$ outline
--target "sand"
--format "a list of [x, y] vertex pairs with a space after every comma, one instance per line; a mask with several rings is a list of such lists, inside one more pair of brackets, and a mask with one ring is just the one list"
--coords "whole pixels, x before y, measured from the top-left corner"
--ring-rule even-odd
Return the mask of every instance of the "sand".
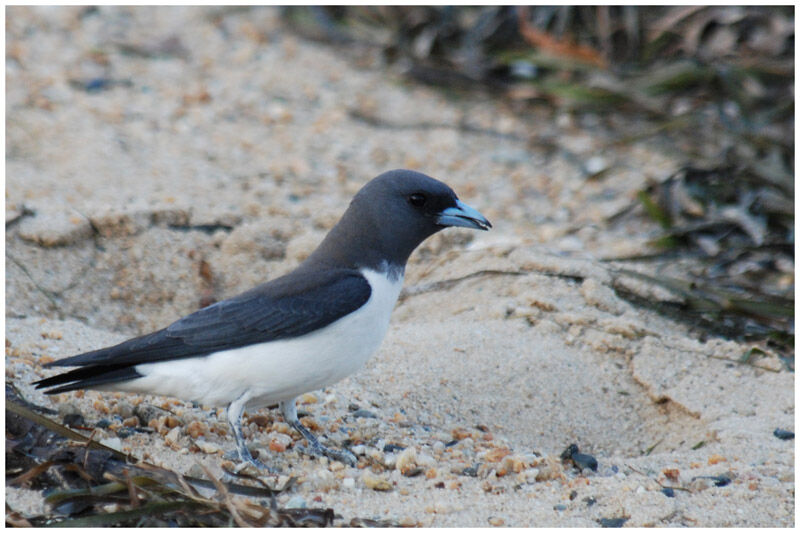
[[[688, 326], [636, 307], [616, 294], [617, 266], [600, 258], [643, 252], [657, 228], [643, 219], [611, 228], [605, 220], [630, 203], [647, 180], [665, 178], [683, 163], [659, 138], [611, 149], [607, 139], [640, 126], [623, 118], [524, 112], [484, 95], [453, 97], [403, 81], [400, 66], [386, 66], [374, 50], [348, 51], [300, 39], [283, 26], [275, 9], [159, 8], [16, 8], [7, 11], [7, 139], [6, 230], [6, 374], [30, 401], [63, 410], [78, 408], [90, 424], [124, 415], [136, 404], [166, 405], [182, 420], [178, 430], [118, 438], [113, 426], [98, 433], [107, 443], [180, 472], [197, 474], [199, 462], [221, 476], [222, 454], [233, 446], [223, 413], [164, 398], [93, 392], [44, 397], [29, 382], [53, 373], [40, 363], [109, 344], [162, 326], [212, 300], [224, 298], [285, 272], [303, 260], [342, 213], [353, 193], [371, 177], [389, 168], [413, 168], [442, 179], [495, 224], [488, 234], [451, 229], [430, 239], [413, 255], [387, 339], [362, 371], [329, 388], [303, 397], [299, 404], [334, 446], [349, 438], [361, 460], [360, 469], [298, 455], [292, 446], [297, 438], [272, 411], [248, 414], [269, 416], [264, 428], [253, 422], [245, 430], [264, 460], [299, 481], [278, 504], [333, 507], [343, 525], [358, 517], [429, 526], [596, 526], [601, 518], [627, 518], [625, 526], [790, 526], [794, 524], [794, 442], [773, 437], [774, 428], [794, 430], [794, 378], [772, 354], [759, 357], [756, 367], [737, 363], [749, 346], [734, 341], [704, 337]], [[6, 504], [27, 515], [46, 512], [40, 493], [7, 487]], [[598, 471], [580, 471], [558, 457], [572, 443], [598, 460]], [[575, 160], [598, 158], [610, 168], [601, 179], [587, 180]], [[106, 90], [87, 92], [85, 84], [99, 78], [116, 81]], [[731, 482], [721, 487], [703, 476], [726, 476]], [[486, 133], [458, 128], [463, 119]], [[375, 417], [354, 415], [357, 406]], [[662, 486], [679, 487], [671, 498]]]

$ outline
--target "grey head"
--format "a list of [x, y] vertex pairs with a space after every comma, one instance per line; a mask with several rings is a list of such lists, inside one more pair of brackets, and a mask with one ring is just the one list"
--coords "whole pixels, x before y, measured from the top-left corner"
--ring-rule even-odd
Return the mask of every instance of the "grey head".
[[431, 235], [449, 226], [458, 226], [482, 230], [486, 230], [492, 226], [487, 219], [476, 210], [460, 201], [453, 190], [444, 183], [418, 172], [407, 170], [393, 170], [382, 174], [371, 180], [356, 194], [342, 218], [305, 262], [306, 267], [324, 266], [329, 267], [360, 268], [365, 267], [378, 270], [404, 268], [408, 258], [415, 248]]

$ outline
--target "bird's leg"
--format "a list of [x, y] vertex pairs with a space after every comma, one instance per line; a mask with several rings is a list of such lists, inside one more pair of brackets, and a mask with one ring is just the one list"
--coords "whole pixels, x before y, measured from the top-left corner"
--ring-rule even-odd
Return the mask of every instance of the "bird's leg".
[[357, 466], [357, 459], [350, 451], [342, 449], [342, 450], [331, 449], [320, 444], [316, 437], [304, 426], [299, 422], [295, 402], [295, 398], [291, 400], [280, 402], [280, 410], [285, 421], [305, 438], [308, 444], [308, 448], [300, 446], [297, 447], [299, 451], [306, 453], [313, 456], [325, 456], [331, 459], [336, 460], [351, 466]]
[[230, 404], [227, 409], [227, 417], [235, 438], [238, 454], [241, 461], [250, 463], [257, 468], [272, 473], [275, 471], [267, 465], [252, 457], [242, 433], [241, 422], [246, 403], [250, 399], [249, 394], [245, 393]]

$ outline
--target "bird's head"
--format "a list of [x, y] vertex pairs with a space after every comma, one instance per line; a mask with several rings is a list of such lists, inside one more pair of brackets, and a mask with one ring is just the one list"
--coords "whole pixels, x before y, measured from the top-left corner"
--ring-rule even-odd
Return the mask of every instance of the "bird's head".
[[[407, 170], [393, 170], [382, 174], [371, 180], [354, 197], [348, 209], [327, 240], [340, 244], [344, 239], [359, 244], [355, 248], [370, 256], [387, 258], [390, 263], [403, 266], [411, 252], [428, 237], [447, 227], [456, 226], [487, 231], [492, 225], [481, 213], [459, 200], [454, 191], [444, 183], [418, 172]], [[336, 252], [328, 242], [328, 254]]]

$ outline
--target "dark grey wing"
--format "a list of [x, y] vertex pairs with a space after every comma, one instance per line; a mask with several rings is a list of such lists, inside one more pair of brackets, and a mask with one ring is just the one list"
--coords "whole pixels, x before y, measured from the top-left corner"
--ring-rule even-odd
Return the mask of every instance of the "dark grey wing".
[[117, 345], [52, 362], [45, 366], [78, 366], [83, 367], [36, 383], [38, 388], [71, 383], [52, 392], [68, 390], [138, 377], [133, 367], [140, 364], [205, 355], [218, 351], [258, 343], [296, 337], [323, 327], [356, 310], [367, 302], [371, 294], [369, 283], [357, 270], [338, 269], [309, 273], [295, 272], [228, 300], [221, 301], [185, 317], [162, 330], [126, 341]]
[[321, 280], [315, 273], [315, 286], [278, 297], [254, 291], [233, 299], [223, 301], [203, 309], [172, 324], [165, 330], [167, 338], [180, 340], [188, 346], [203, 350], [217, 351], [222, 347], [233, 347], [300, 336], [323, 327], [360, 308], [370, 297], [371, 289], [366, 279], [356, 271], [327, 271]]

